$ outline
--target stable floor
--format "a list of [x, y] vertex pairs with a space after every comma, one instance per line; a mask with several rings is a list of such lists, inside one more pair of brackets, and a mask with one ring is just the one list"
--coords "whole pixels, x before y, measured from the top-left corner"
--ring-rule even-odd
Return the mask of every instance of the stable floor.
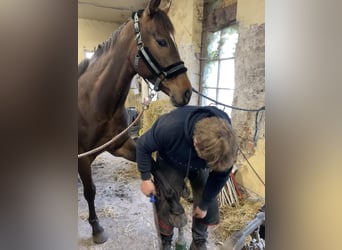
[[[140, 181], [139, 174], [136, 168], [136, 164], [121, 158], [114, 157], [108, 153], [103, 153], [97, 157], [92, 166], [94, 180], [97, 190], [97, 194], [95, 200], [97, 214], [101, 223], [109, 237], [108, 241], [100, 245], [93, 243], [91, 236], [91, 228], [87, 221], [88, 215], [88, 209], [87, 204], [83, 196], [83, 188], [80, 182], [78, 185], [78, 226], [79, 250], [149, 250], [160, 249], [159, 244], [158, 237], [154, 221], [153, 208], [147, 197], [143, 195], [140, 189]], [[189, 206], [185, 207], [189, 220], [188, 224], [185, 229], [185, 236], [188, 248], [191, 243], [191, 203]], [[215, 244], [214, 236], [210, 229], [208, 249], [217, 250], [220, 248]], [[174, 237], [174, 242], [177, 238], [177, 230], [175, 230]]]

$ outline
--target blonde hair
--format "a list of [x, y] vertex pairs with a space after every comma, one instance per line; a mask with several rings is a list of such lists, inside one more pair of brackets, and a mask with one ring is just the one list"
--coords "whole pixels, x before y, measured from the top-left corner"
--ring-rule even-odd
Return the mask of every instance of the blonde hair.
[[225, 171], [231, 167], [236, 160], [237, 155], [238, 147], [237, 139], [235, 133], [230, 125], [227, 120], [221, 118], [215, 117], [210, 117], [202, 119], [195, 124], [194, 133], [194, 142], [196, 151], [199, 157], [207, 161], [208, 166], [210, 170], [219, 171]]

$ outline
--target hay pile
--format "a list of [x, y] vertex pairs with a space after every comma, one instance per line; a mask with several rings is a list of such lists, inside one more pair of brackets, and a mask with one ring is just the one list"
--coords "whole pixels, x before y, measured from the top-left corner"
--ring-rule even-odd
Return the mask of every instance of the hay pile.
[[159, 100], [151, 102], [148, 109], [147, 108], [144, 112], [142, 124], [143, 124], [142, 127], [139, 132], [139, 135], [141, 135], [149, 129], [150, 129], [154, 122], [163, 114], [167, 113], [171, 111], [176, 108], [170, 103], [168, 99], [166, 100]]
[[257, 201], [249, 199], [244, 199], [246, 200], [241, 201], [239, 206], [232, 207], [229, 205], [222, 206], [220, 209], [220, 224], [214, 229], [214, 233], [218, 242], [223, 242], [234, 233], [239, 231], [244, 228], [245, 228], [248, 223], [249, 222], [254, 219], [259, 210], [263, 205], [263, 201]]
[[[224, 242], [232, 235], [237, 232], [245, 228], [248, 223], [254, 219], [259, 210], [264, 204], [262, 200], [256, 200], [249, 197], [239, 201], [239, 205], [233, 207], [229, 205], [220, 206], [220, 223], [214, 227], [210, 227], [211, 236], [209, 240], [214, 241], [216, 246], [223, 246]], [[180, 202], [185, 210], [188, 217], [189, 222], [193, 221], [192, 220], [192, 209], [193, 203], [192, 201], [181, 198]], [[191, 232], [191, 223], [187, 223], [186, 228], [187, 232]], [[248, 236], [246, 242], [250, 241], [252, 237]]]

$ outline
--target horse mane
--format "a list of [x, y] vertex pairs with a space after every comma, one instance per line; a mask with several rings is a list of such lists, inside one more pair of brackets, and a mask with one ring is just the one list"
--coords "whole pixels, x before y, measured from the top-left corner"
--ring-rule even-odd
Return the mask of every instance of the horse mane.
[[79, 77], [85, 72], [88, 67], [89, 63], [89, 59], [85, 58], [87, 59], [82, 60], [78, 66], [78, 77]]
[[[115, 30], [107, 40], [98, 45], [94, 53], [93, 58], [98, 57], [103, 54], [103, 52], [107, 50], [112, 44], [115, 44], [120, 33], [123, 28], [129, 20], [128, 20], [123, 24], [116, 30]], [[90, 60], [86, 58], [83, 60], [82, 60], [78, 66], [78, 77], [79, 77], [85, 72], [89, 65]]]
[[[128, 19], [125, 23], [120, 26], [117, 30], [115, 30], [107, 40], [98, 45], [94, 53], [93, 58], [101, 56], [110, 46], [116, 42], [119, 35], [124, 26], [128, 23], [130, 19]], [[159, 10], [153, 14], [153, 21], [154, 21], [165, 28], [167, 30], [174, 34], [174, 27], [166, 13], [163, 11]], [[86, 58], [86, 59], [82, 60], [78, 66], [78, 77], [80, 77], [87, 69], [89, 65], [90, 60]]]
[[98, 45], [95, 51], [94, 56], [94, 57], [98, 57], [99, 56], [111, 46], [111, 45], [116, 43], [118, 37], [121, 32], [121, 31], [125, 25], [126, 25], [129, 20], [123, 24], [116, 30], [115, 30], [107, 40]]

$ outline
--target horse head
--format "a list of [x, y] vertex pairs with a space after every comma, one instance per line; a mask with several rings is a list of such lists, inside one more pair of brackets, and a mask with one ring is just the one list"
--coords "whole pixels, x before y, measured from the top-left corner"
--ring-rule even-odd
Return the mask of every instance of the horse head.
[[186, 73], [187, 69], [181, 60], [174, 37], [174, 28], [167, 14], [170, 5], [164, 9], [159, 8], [161, 0], [150, 0], [148, 6], [143, 10], [133, 13], [132, 17], [133, 19], [136, 44], [136, 48], [130, 56], [131, 62], [138, 74], [153, 84], [156, 91], [161, 90], [169, 96], [174, 106], [182, 106], [188, 104], [191, 98], [192, 90], [191, 84]]

